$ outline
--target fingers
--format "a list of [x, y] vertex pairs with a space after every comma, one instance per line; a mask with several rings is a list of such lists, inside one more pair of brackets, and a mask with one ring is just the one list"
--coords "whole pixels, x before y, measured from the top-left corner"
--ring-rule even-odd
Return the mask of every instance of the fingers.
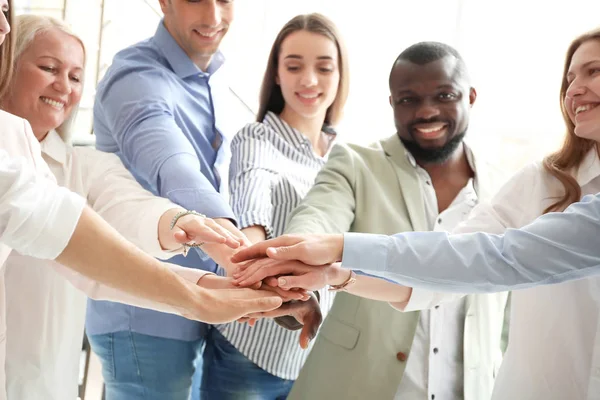
[[318, 329], [322, 322], [322, 314], [319, 312], [312, 312], [305, 316], [304, 321], [303, 320], [304, 325], [301, 331], [299, 340], [300, 348], [307, 349], [310, 342], [312, 340], [317, 336]]
[[245, 270], [241, 271], [237, 271], [233, 273], [234, 283], [243, 286], [251, 285], [260, 280], [262, 280], [267, 277], [276, 275], [274, 268], [281, 264], [276, 261], [267, 259], [263, 260], [257, 260], [249, 265], [246, 266]]
[[266, 249], [266, 253], [268, 257], [277, 260], [285, 261], [298, 260], [303, 260], [303, 248], [302, 243], [298, 243], [290, 246], [284, 246], [278, 247], [272, 246]]
[[205, 219], [205, 223], [216, 232], [225, 238], [225, 244], [231, 248], [236, 249], [240, 247], [241, 243], [241, 239], [225, 228], [220, 225], [212, 219]]
[[262, 287], [277, 294], [285, 301], [297, 300], [301, 301], [305, 301], [309, 299], [310, 295], [306, 291], [300, 290], [284, 290], [278, 287], [271, 287], [266, 285]]
[[[258, 312], [267, 312], [279, 308], [283, 303], [282, 298], [274, 294], [271, 293], [267, 296], [263, 295], [263, 297], [256, 298], [252, 299], [246, 299], [245, 301], [241, 301], [240, 304], [244, 311], [241, 315], [245, 315]], [[263, 291], [248, 289], [254, 292], [265, 292]]]
[[208, 243], [225, 244], [230, 247], [235, 249], [240, 246], [240, 241], [230, 232], [221, 226], [213, 220], [209, 218], [194, 216], [193, 219], [183, 220], [178, 223], [175, 228], [174, 236], [179, 243], [187, 243], [191, 241], [198, 243]]
[[289, 246], [294, 244], [301, 240], [299, 237], [288, 235], [284, 235], [273, 239], [263, 241], [241, 250], [232, 256], [231, 261], [237, 263], [253, 259], [266, 257], [267, 253], [267, 249], [270, 247], [276, 247]]
[[326, 284], [319, 271], [315, 270], [314, 272], [310, 272], [302, 275], [288, 276], [279, 276], [277, 279], [277, 283], [280, 288], [285, 290], [298, 289], [311, 290], [309, 291], [319, 290], [326, 286]]

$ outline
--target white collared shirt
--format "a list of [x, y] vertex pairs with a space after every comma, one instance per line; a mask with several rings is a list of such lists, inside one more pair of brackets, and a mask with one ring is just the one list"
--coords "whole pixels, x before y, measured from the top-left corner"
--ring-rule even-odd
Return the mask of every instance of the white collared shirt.
[[[6, 400], [5, 373], [6, 345], [6, 309], [5, 296], [4, 263], [12, 248], [39, 257], [53, 259], [63, 251], [71, 237], [85, 204], [85, 200], [63, 188], [58, 187], [41, 157], [38, 144], [27, 121], [0, 110], [0, 123], [2, 139], [0, 143], [0, 361], [0, 400]], [[24, 283], [18, 281], [17, 289]], [[27, 317], [23, 310], [23, 318]]]
[[[564, 283], [512, 291], [511, 322], [508, 347], [494, 387], [493, 400], [531, 399], [558, 400], [572, 399], [591, 400], [600, 399], [600, 278], [589, 278]], [[457, 228], [453, 233], [477, 232], [502, 233], [509, 228], [520, 228], [534, 221], [550, 205], [565, 193], [561, 183], [544, 170], [542, 163], [538, 162], [524, 168], [506, 183], [489, 204], [483, 204], [475, 208], [469, 220]], [[582, 190], [582, 196], [600, 192], [600, 161], [595, 147], [586, 156], [580, 167], [574, 175]], [[419, 297], [421, 306], [425, 306], [425, 298], [430, 297], [429, 307], [449, 298], [455, 298], [457, 294], [442, 294], [422, 289], [413, 289], [413, 296]], [[540, 255], [539, 269], [544, 269], [543, 255]]]
[[[7, 392], [10, 399], [29, 400], [60, 400], [77, 398], [80, 353], [84, 330], [87, 295], [99, 299], [107, 299], [154, 307], [153, 303], [138, 299], [90, 280], [52, 261], [35, 259], [13, 252], [6, 262], [7, 304]], [[123, 165], [116, 155], [98, 151], [92, 148], [73, 148], [65, 144], [55, 131], [51, 131], [41, 144], [44, 158], [58, 182], [86, 198], [89, 205], [122, 234], [148, 253], [161, 258], [168, 258], [174, 254], [163, 251], [158, 240], [158, 221], [164, 212], [176, 206], [165, 199], [153, 196], [139, 185]], [[168, 265], [185, 279], [195, 282], [206, 272], [198, 270]]]
[[[456, 301], [442, 304], [430, 310], [421, 311], [406, 368], [396, 395], [396, 399], [430, 399], [457, 400], [463, 398], [463, 359], [464, 325], [466, 310], [464, 298]], [[467, 184], [459, 193], [447, 209], [439, 214], [436, 193], [429, 174], [417, 164], [411, 154], [407, 152], [408, 160], [417, 171], [424, 200], [425, 215], [431, 231], [452, 231], [458, 224], [466, 219], [479, 200], [474, 188], [473, 179], [469, 180]], [[471, 169], [475, 170], [470, 150], [466, 150]]]

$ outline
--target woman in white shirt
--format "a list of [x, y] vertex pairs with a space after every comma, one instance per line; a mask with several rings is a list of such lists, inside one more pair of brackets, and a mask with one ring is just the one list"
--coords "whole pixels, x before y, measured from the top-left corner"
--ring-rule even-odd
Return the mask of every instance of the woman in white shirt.
[[[219, 243], [233, 247], [239, 245], [237, 240], [211, 220], [195, 214], [179, 216], [184, 210], [164, 199], [153, 196], [138, 184], [115, 155], [102, 153], [90, 148], [73, 148], [67, 144], [70, 124], [81, 97], [85, 53], [81, 40], [71, 33], [66, 25], [52, 18], [31, 15], [18, 17], [16, 25], [18, 35], [15, 49], [16, 69], [7, 94], [0, 99], [0, 108], [29, 120], [36, 138], [40, 140], [44, 159], [60, 183], [87, 199], [88, 204], [126, 237], [148, 253], [167, 259], [181, 250], [181, 243], [190, 241]], [[86, 296], [62, 278], [66, 274], [77, 288], [96, 298], [117, 300], [154, 308], [165, 309], [159, 305], [150, 304], [78, 276], [50, 261], [42, 261], [13, 252], [6, 262], [7, 300], [7, 392], [10, 399], [76, 399], [80, 348], [83, 338]], [[202, 271], [171, 266], [173, 270], [195, 283], [208, 288], [232, 288], [227, 278], [206, 275]]]

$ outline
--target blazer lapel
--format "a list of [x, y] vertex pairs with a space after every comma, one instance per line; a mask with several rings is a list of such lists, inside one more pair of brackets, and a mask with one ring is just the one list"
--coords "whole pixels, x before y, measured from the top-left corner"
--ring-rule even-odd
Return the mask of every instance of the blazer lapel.
[[429, 231], [424, 213], [424, 201], [418, 177], [414, 167], [410, 163], [407, 158], [405, 149], [396, 134], [391, 137], [384, 139], [380, 142], [385, 152], [388, 159], [393, 166], [396, 173], [398, 184], [403, 196], [409, 215], [412, 227], [414, 231]]

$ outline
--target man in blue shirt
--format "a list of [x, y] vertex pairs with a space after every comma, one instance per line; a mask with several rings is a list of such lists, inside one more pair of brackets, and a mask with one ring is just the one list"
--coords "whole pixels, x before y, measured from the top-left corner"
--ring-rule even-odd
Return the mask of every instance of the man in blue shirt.
[[[222, 77], [223, 56], [217, 49], [233, 18], [233, 1], [203, 0], [199, 1], [159, 0], [164, 16], [153, 37], [119, 52], [98, 87], [94, 109], [94, 126], [98, 149], [118, 154], [125, 165], [145, 188], [190, 210], [194, 210], [214, 219], [239, 237], [244, 237], [232, 223], [234, 216], [225, 197], [219, 193], [221, 182], [227, 180], [228, 154], [228, 139], [222, 124], [228, 121], [225, 99], [228, 89]], [[94, 350], [102, 361], [107, 397], [112, 400], [128, 399], [188, 399], [194, 368], [194, 362], [208, 329], [207, 325], [175, 316], [109, 302], [89, 301], [86, 330]], [[177, 256], [169, 261], [180, 265], [216, 271], [216, 263], [193, 250], [187, 257]]]

